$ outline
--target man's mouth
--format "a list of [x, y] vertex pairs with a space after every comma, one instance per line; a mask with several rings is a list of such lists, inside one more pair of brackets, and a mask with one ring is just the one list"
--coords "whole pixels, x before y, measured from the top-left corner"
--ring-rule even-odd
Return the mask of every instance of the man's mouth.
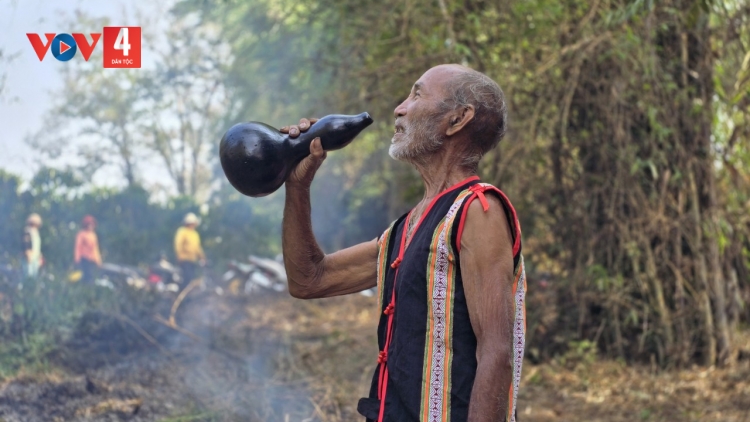
[[404, 129], [403, 126], [397, 125], [395, 127], [394, 134], [403, 133], [404, 133]]

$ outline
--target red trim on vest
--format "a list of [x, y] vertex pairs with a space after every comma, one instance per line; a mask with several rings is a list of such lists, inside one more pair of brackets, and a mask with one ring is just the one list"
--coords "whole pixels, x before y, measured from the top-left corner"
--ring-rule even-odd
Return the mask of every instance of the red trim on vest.
[[484, 212], [488, 211], [489, 207], [489, 205], [483, 192], [484, 192], [485, 188], [482, 185], [478, 184], [470, 187], [469, 190], [473, 192], [475, 196], [479, 199], [482, 206]]
[[[398, 268], [405, 251], [405, 242], [408, 225], [404, 224], [401, 235], [399, 255], [390, 266], [395, 269], [394, 283], [392, 289], [391, 299], [384, 312], [387, 311], [388, 319], [386, 333], [386, 338], [383, 350], [379, 351], [378, 362], [380, 364], [378, 386], [378, 398], [380, 401], [380, 408], [378, 422], [382, 421], [384, 413], [384, 407], [385, 395], [387, 388], [388, 377], [387, 360], [387, 351], [389, 348], [392, 333], [393, 317], [395, 309], [396, 299], [395, 293], [396, 291], [396, 283], [398, 272]], [[407, 220], [411, 217], [412, 209], [407, 216]]]
[[[407, 216], [403, 228], [401, 236], [399, 255], [391, 264], [391, 268], [395, 269], [391, 300], [383, 312], [388, 316], [385, 346], [383, 350], [379, 352], [378, 361], [380, 365], [378, 385], [378, 398], [380, 401], [380, 406], [378, 422], [382, 422], [384, 417], [385, 401], [388, 380], [387, 353], [391, 340], [393, 319], [395, 311], [396, 301], [396, 282], [398, 274], [398, 268], [403, 259], [404, 254], [407, 247], [406, 242], [406, 238], [409, 220], [413, 211], [413, 208]], [[412, 237], [417, 231], [422, 222], [429, 213], [434, 205], [442, 196], [471, 181], [479, 180], [479, 176], [472, 176], [444, 190], [433, 199], [423, 213], [414, 228]]]
[[514, 233], [513, 256], [516, 257], [521, 248], [521, 230], [515, 209], [506, 195], [499, 189], [490, 185], [475, 185], [469, 188], [474, 193], [467, 198], [459, 222], [459, 226], [457, 234], [456, 243], [459, 253], [461, 246], [461, 239], [469, 206], [474, 199], [479, 198], [485, 212], [489, 209], [489, 205], [484, 194], [485, 191], [489, 190], [497, 192], [504, 204], [510, 212], [512, 220], [514, 223]]
[[[413, 233], [416, 233], [417, 229], [421, 224], [424, 219], [429, 213], [434, 205], [441, 197], [459, 187], [471, 181], [479, 181], [479, 176], [471, 176], [456, 184], [444, 190], [434, 198], [432, 200], [421, 216], [417, 224], [414, 228]], [[400, 256], [402, 257], [404, 251], [402, 248]]]

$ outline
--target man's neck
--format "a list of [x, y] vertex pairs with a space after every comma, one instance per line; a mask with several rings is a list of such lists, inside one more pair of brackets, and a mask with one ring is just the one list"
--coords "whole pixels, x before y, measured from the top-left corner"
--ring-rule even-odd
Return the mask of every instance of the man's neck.
[[477, 173], [468, 169], [460, 163], [464, 154], [451, 148], [446, 148], [443, 150], [426, 158], [421, 163], [413, 163], [421, 176], [425, 186], [425, 193], [422, 201], [428, 201], [433, 198], [446, 189], [476, 174]]
[[417, 221], [419, 220], [427, 209], [429, 203], [438, 195], [445, 190], [476, 174], [476, 173], [466, 169], [461, 163], [463, 155], [452, 148], [446, 148], [439, 152], [423, 158], [421, 161], [412, 163], [421, 175], [425, 186], [425, 191], [423, 199], [415, 206], [407, 222], [407, 227], [406, 244], [409, 244]]

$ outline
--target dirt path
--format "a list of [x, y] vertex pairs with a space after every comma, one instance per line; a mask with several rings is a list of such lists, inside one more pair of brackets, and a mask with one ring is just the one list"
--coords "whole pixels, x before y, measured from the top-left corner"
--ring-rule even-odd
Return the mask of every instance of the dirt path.
[[[0, 422], [73, 421], [258, 421], [280, 422], [314, 421], [337, 422], [363, 420], [355, 411], [356, 401], [366, 393], [375, 363], [375, 299], [356, 295], [317, 301], [299, 301], [284, 295], [268, 295], [245, 299], [203, 293], [196, 294], [182, 305], [176, 319], [184, 333], [166, 327], [149, 316], [128, 321], [101, 314], [88, 315], [44, 375], [22, 375], [0, 386]], [[519, 421], [721, 421], [750, 422], [750, 361], [744, 360], [732, 369], [697, 368], [678, 372], [655, 373], [646, 368], [629, 367], [613, 362], [570, 358], [537, 366], [526, 363], [519, 401]]]

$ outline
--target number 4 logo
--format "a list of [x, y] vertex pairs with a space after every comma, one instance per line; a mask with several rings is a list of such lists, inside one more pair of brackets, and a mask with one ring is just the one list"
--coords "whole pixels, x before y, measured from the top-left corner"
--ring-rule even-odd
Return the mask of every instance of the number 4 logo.
[[141, 27], [105, 27], [103, 30], [103, 42], [104, 46], [103, 65], [104, 68], [141, 68]]
[[122, 29], [121, 27], [115, 42], [114, 49], [123, 51], [123, 56], [127, 57], [128, 53], [131, 48], [130, 44], [128, 44], [128, 38], [129, 28], [123, 27]]

